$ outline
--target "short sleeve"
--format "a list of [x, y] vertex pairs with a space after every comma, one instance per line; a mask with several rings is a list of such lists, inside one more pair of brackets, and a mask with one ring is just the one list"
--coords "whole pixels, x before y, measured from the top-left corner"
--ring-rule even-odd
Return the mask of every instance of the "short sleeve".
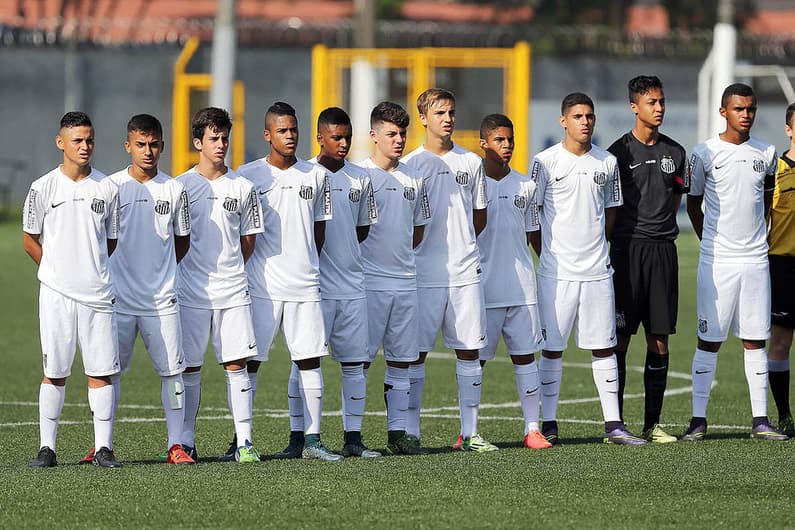
[[525, 232], [532, 232], [540, 230], [540, 221], [537, 200], [537, 187], [534, 185], [530, 185], [528, 189], [529, 200], [525, 212]]
[[189, 201], [187, 192], [184, 188], [184, 186], [180, 186], [181, 190], [177, 202], [173, 222], [173, 231], [176, 236], [185, 236], [190, 234], [191, 227], [190, 220], [190, 216]]
[[414, 205], [414, 225], [419, 226], [427, 224], [431, 218], [431, 212], [429, 200], [426, 187], [425, 186], [424, 179], [416, 179], [418, 187], [418, 193]]
[[314, 217], [314, 221], [323, 221], [332, 219], [332, 203], [330, 179], [323, 171], [319, 170], [315, 172], [316, 180], [315, 186]]
[[689, 176], [690, 186], [689, 195], [694, 196], [703, 196], [704, 193], [705, 181], [706, 176], [703, 161], [696, 153], [693, 153], [690, 158], [689, 167]]
[[764, 188], [766, 192], [774, 191], [775, 186], [775, 178], [777, 170], [778, 164], [778, 159], [777, 154], [774, 149], [771, 149], [772, 155], [769, 161], [765, 176]]
[[107, 239], [118, 239], [120, 222], [119, 200], [118, 189], [114, 183], [113, 187], [113, 191], [110, 198], [108, 215], [105, 220], [106, 236]]
[[487, 196], [485, 174], [482, 161], [478, 161], [475, 165], [474, 172], [473, 171], [474, 179], [472, 190], [472, 204], [474, 210], [481, 210], [487, 208]]
[[679, 149], [680, 152], [679, 156], [680, 162], [674, 173], [674, 185], [673, 187], [674, 193], [681, 194], [685, 194], [689, 192], [690, 188], [690, 179], [689, 166], [684, 149]]
[[45, 201], [43, 200], [41, 192], [32, 186], [28, 192], [25, 201], [23, 211], [23, 231], [30, 234], [41, 234], [45, 212]]
[[362, 188], [361, 193], [361, 197], [359, 203], [359, 208], [357, 226], [366, 226], [377, 223], [377, 208], [373, 190], [369, 175], [361, 179]]
[[532, 180], [536, 185], [536, 203], [537, 207], [543, 206], [543, 199], [545, 192], [548, 175], [542, 163], [538, 158], [534, 158], [531, 165], [529, 173]]
[[617, 163], [615, 157], [607, 164], [608, 174], [608, 182], [603, 188], [605, 208], [617, 207], [623, 204], [623, 199], [621, 187], [620, 175]]
[[263, 227], [262, 220], [263, 216], [261, 206], [255, 189], [249, 184], [244, 191], [245, 196], [242, 202], [243, 206], [241, 213], [241, 222], [240, 235], [246, 235], [257, 234], [263, 232]]

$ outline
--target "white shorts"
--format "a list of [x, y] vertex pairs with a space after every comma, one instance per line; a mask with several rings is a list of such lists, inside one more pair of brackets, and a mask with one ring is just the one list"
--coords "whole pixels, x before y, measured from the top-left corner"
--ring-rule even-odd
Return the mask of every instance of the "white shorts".
[[570, 281], [538, 276], [539, 308], [545, 339], [544, 349], [548, 351], [565, 351], [569, 337], [574, 326], [576, 345], [581, 349], [596, 350], [611, 348], [616, 345], [614, 290], [611, 278], [589, 281]]
[[292, 361], [321, 357], [328, 355], [328, 351], [323, 320], [323, 314], [320, 301], [295, 302], [281, 301], [257, 297], [252, 297], [252, 309], [254, 320], [254, 329], [258, 342], [261, 346], [258, 355], [252, 360], [263, 361], [268, 361], [268, 352], [279, 330], [281, 330]]
[[119, 354], [122, 372], [127, 372], [131, 364], [137, 335], [140, 331], [143, 342], [152, 362], [156, 373], [160, 376], [170, 376], [182, 373], [185, 368], [185, 360], [182, 345], [182, 336], [179, 313], [153, 316], [132, 315], [117, 313], [116, 316], [118, 332]]
[[544, 346], [544, 342], [541, 324], [537, 304], [486, 309], [488, 345], [479, 352], [479, 360], [490, 360], [494, 359], [501, 334], [504, 339], [509, 355], [526, 355], [540, 351]]
[[419, 302], [418, 321], [418, 343], [420, 352], [433, 351], [440, 328], [442, 329], [444, 345], [449, 348], [463, 350], [479, 350], [487, 346], [486, 329], [486, 318], [481, 283], [476, 283], [468, 285], [453, 287], [421, 287], [416, 291]]
[[221, 309], [204, 309], [180, 306], [180, 317], [182, 332], [182, 344], [187, 367], [199, 367], [203, 365], [205, 353], [207, 349], [208, 338], [212, 337], [212, 342], [218, 364], [223, 364], [253, 358], [257, 353], [257, 347], [251, 317], [251, 309], [249, 305], [244, 305]]
[[419, 350], [417, 344], [417, 319], [418, 305], [417, 292], [413, 290], [401, 291], [373, 291], [367, 290], [367, 313], [369, 336], [369, 359], [371, 363], [376, 357], [379, 347], [383, 346], [385, 360], [399, 362], [412, 362], [417, 360], [419, 356]]
[[328, 343], [331, 347], [331, 358], [338, 362], [370, 362], [368, 351], [367, 302], [365, 298], [360, 299], [344, 300], [324, 299], [321, 303], [324, 321], [325, 331]]
[[67, 378], [71, 373], [77, 346], [80, 348], [85, 374], [92, 377], [102, 377], [117, 374], [120, 370], [120, 363], [118, 351], [115, 314], [111, 312], [100, 312], [63, 295], [41, 283], [40, 287], [39, 306], [40, 334], [44, 376], [51, 379]]
[[697, 275], [697, 294], [698, 338], [710, 342], [723, 342], [728, 338], [730, 326], [736, 337], [748, 340], [767, 340], [770, 335], [770, 280], [768, 263], [739, 264], [729, 263], [705, 263], [700, 260]]

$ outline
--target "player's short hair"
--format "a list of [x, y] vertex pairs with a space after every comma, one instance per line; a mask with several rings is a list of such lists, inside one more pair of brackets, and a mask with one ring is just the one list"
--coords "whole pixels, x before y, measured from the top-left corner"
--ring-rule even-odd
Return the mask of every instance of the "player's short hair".
[[338, 107], [330, 107], [323, 110], [319, 115], [317, 121], [317, 129], [320, 130], [322, 126], [333, 125], [351, 126], [351, 121], [349, 115], [342, 109]]
[[481, 123], [480, 130], [480, 138], [484, 140], [488, 138], [488, 134], [498, 128], [503, 127], [510, 128], [513, 132], [513, 123], [508, 117], [503, 114], [496, 113], [494, 114], [490, 114], [484, 117]]
[[268, 125], [271, 118], [275, 116], [290, 116], [294, 118], [297, 125], [298, 121], [295, 109], [289, 104], [285, 102], [277, 101], [268, 108], [265, 115], [265, 128], [268, 128]]
[[154, 116], [147, 114], [138, 114], [130, 118], [127, 125], [127, 134], [137, 131], [146, 134], [150, 134], [158, 136], [162, 139], [163, 131], [161, 122]]
[[223, 109], [215, 107], [207, 107], [200, 110], [196, 113], [191, 121], [192, 138], [202, 140], [203, 138], [205, 129], [209, 127], [211, 130], [231, 132], [232, 125], [232, 121], [227, 111]]
[[755, 98], [755, 94], [753, 90], [749, 85], [742, 83], [735, 83], [726, 87], [721, 97], [721, 107], [725, 108], [729, 100], [732, 96], [751, 97]]
[[67, 128], [78, 127], [82, 126], [93, 127], [92, 123], [89, 117], [85, 112], [77, 111], [70, 111], [63, 115], [60, 121], [60, 129]]
[[370, 125], [373, 129], [379, 122], [391, 123], [402, 129], [407, 128], [410, 122], [410, 116], [403, 107], [396, 103], [389, 101], [385, 101], [376, 105], [371, 112], [370, 119]]
[[420, 95], [417, 100], [417, 107], [420, 115], [426, 115], [431, 106], [437, 102], [442, 101], [449, 101], [455, 104], [455, 96], [451, 91], [440, 88], [429, 88]]
[[651, 90], [656, 89], [663, 90], [662, 82], [660, 80], [657, 76], [650, 76], [642, 75], [632, 78], [628, 83], [628, 93], [629, 101], [635, 103], [637, 102], [639, 96], [649, 93]]
[[564, 97], [561, 104], [561, 115], [565, 115], [567, 110], [574, 106], [579, 105], [587, 105], [591, 107], [591, 109], [596, 109], [592, 100], [588, 95], [578, 92], [574, 92], [576, 93], [571, 93]]
[[791, 120], [794, 113], [795, 115], [795, 103], [792, 103], [787, 107], [786, 111], [785, 120], [786, 118], [785, 124], [787, 125], [791, 125]]

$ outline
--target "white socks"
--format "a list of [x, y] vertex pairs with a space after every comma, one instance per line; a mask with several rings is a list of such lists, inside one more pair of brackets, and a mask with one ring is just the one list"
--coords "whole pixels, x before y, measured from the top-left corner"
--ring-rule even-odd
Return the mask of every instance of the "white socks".
[[181, 444], [181, 438], [184, 422], [185, 415], [184, 402], [184, 386], [182, 374], [170, 376], [161, 376], [161, 401], [164, 409], [167, 427], [168, 437], [167, 447], [170, 448], [176, 444]]
[[406, 428], [406, 432], [420, 439], [420, 416], [423, 392], [425, 383], [425, 363], [417, 365], [410, 365], [408, 369], [410, 389], [409, 401]]
[[320, 434], [320, 427], [323, 399], [323, 378], [321, 368], [316, 368], [307, 370], [298, 370], [299, 374], [299, 379], [300, 395], [303, 401], [304, 430], [305, 434]]
[[530, 364], [522, 365], [514, 365], [515, 379], [518, 396], [521, 404], [524, 422], [524, 432], [525, 436], [530, 430], [539, 430], [539, 379], [537, 363], [532, 361]]
[[541, 410], [544, 421], [555, 421], [557, 418], [557, 410], [561, 384], [562, 374], [562, 357], [554, 359], [545, 357], [542, 355], [539, 360], [539, 376], [541, 396]]
[[182, 373], [184, 386], [184, 420], [182, 436], [182, 446], [195, 447], [195, 436], [196, 420], [199, 408], [201, 395], [201, 371], [195, 372], [186, 372]]
[[304, 431], [304, 413], [303, 400], [301, 396], [299, 370], [296, 364], [291, 362], [291, 370], [289, 375], [287, 392], [289, 416], [290, 427], [290, 431]]
[[460, 414], [461, 429], [460, 433], [465, 439], [470, 437], [477, 433], [478, 411], [481, 397], [482, 379], [482, 368], [479, 360], [468, 360], [456, 359], [456, 373], [458, 385], [459, 410]]
[[596, 385], [603, 413], [604, 421], [608, 422], [621, 421], [618, 402], [618, 379], [617, 362], [615, 354], [612, 354], [608, 357], [597, 357], [592, 355], [592, 372], [594, 381]]
[[112, 450], [114, 410], [114, 390], [113, 385], [107, 385], [97, 388], [88, 387], [88, 402], [93, 414], [94, 434], [94, 446], [96, 450], [104, 447]]
[[233, 419], [238, 446], [243, 446], [247, 442], [252, 442], [252, 428], [251, 387], [248, 373], [246, 367], [235, 370], [225, 369], [229, 404]]
[[384, 381], [385, 390], [384, 395], [387, 413], [387, 431], [406, 431], [408, 411], [410, 396], [409, 369], [396, 367], [387, 365]]
[[706, 418], [706, 412], [710, 394], [711, 386], [714, 379], [717, 362], [718, 353], [705, 351], [700, 349], [696, 349], [694, 355], [692, 365], [692, 401], [693, 417]]
[[63, 406], [65, 397], [65, 386], [58, 386], [51, 384], [42, 383], [40, 386], [39, 401], [40, 441], [40, 447], [50, 447], [54, 452], [55, 448], [59, 420]]
[[366, 381], [362, 364], [356, 365], [341, 365], [342, 377], [342, 398], [343, 428], [345, 432], [360, 432], [365, 409], [366, 385]]
[[767, 416], [768, 382], [768, 369], [767, 352], [765, 348], [751, 350], [747, 349], [744, 350], [744, 364], [746, 379], [748, 384], [751, 403], [752, 415], [754, 418]]

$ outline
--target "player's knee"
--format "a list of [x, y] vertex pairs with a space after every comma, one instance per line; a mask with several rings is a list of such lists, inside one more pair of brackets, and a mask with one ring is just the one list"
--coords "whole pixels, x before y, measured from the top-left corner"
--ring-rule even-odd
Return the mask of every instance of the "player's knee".
[[698, 349], [709, 352], [714, 353], [718, 352], [722, 343], [720, 342], [711, 342], [700, 339], [698, 339]]

